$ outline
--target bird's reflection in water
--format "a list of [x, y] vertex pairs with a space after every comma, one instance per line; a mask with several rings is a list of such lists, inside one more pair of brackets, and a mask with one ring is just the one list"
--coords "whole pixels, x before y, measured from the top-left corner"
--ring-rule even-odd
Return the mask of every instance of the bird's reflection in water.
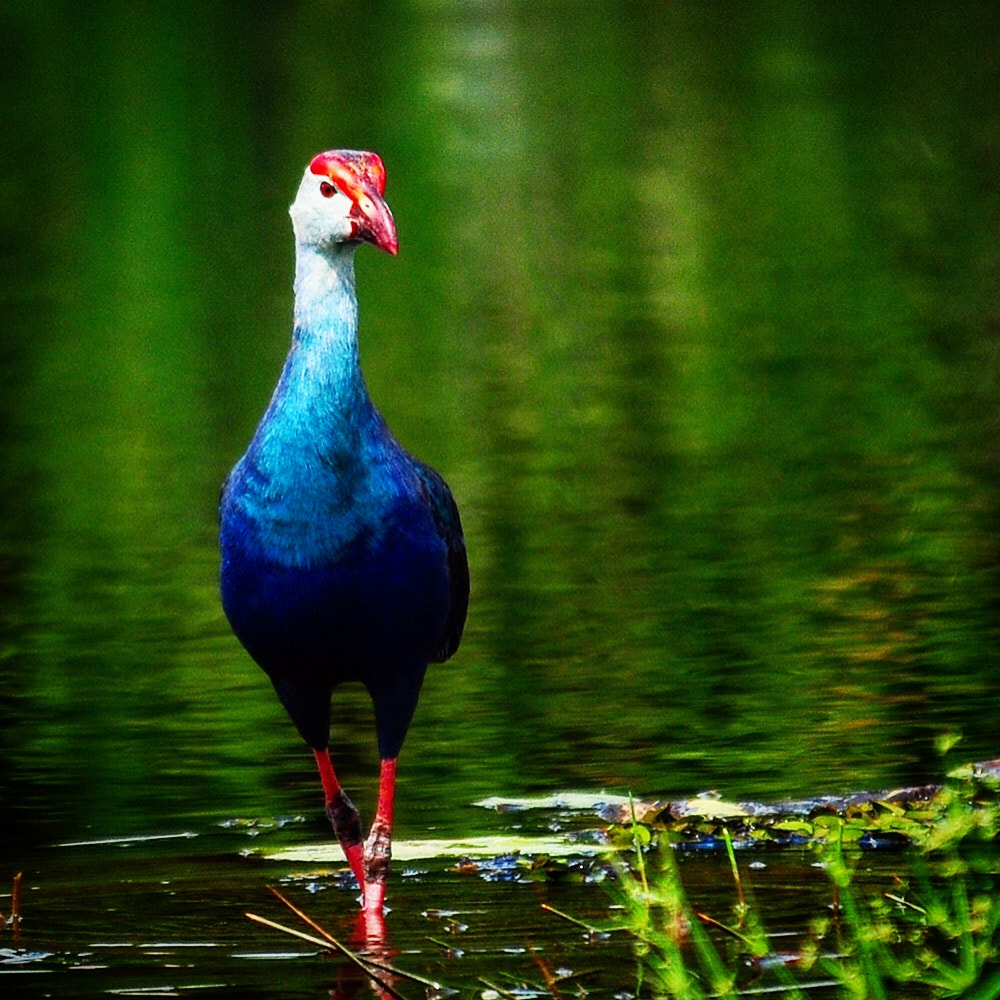
[[335, 987], [330, 994], [331, 1000], [352, 1000], [359, 997], [373, 996], [379, 1000], [406, 1000], [397, 988], [400, 979], [392, 970], [393, 951], [387, 933], [385, 914], [362, 910], [357, 914], [351, 939], [351, 950], [357, 955], [357, 962], [345, 961], [340, 963]]

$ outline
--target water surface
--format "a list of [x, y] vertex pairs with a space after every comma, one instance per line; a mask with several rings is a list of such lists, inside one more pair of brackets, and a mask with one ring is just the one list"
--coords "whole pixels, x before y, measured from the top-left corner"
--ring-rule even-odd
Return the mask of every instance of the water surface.
[[[472, 564], [473, 598], [466, 638], [455, 660], [431, 671], [400, 767], [399, 836], [480, 835], [509, 827], [509, 819], [471, 806], [482, 797], [576, 789], [672, 798], [712, 787], [735, 799], [792, 797], [937, 779], [936, 736], [959, 731], [966, 760], [998, 756], [996, 465], [1000, 126], [997, 15], [970, 3], [935, 12], [801, 4], [569, 4], [533, 6], [295, 3], [259, 10], [154, 0], [131, 12], [100, 1], [82, 13], [56, 1], [13, 5], [2, 17], [11, 55], [0, 68], [5, 138], [0, 193], [0, 880], [26, 870], [24, 948], [64, 956], [15, 981], [62, 995], [172, 985], [321, 997], [341, 973], [325, 961], [251, 962], [240, 954], [282, 947], [242, 920], [276, 874], [241, 856], [249, 829], [231, 821], [304, 817], [273, 837], [326, 838], [311, 761], [260, 674], [230, 635], [217, 603], [215, 509], [219, 486], [266, 404], [290, 338], [292, 247], [286, 209], [311, 154], [336, 145], [379, 150], [402, 243], [399, 257], [359, 252], [363, 358], [370, 389], [401, 441], [444, 473], [461, 504]], [[491, 964], [502, 948], [571, 940], [537, 909], [538, 887], [461, 880], [438, 874], [397, 878], [391, 890], [398, 946], [431, 954], [429, 910], [467, 908]], [[336, 699], [335, 762], [356, 802], [371, 815], [377, 761], [364, 694], [346, 689]], [[624, 967], [601, 951], [569, 963], [601, 968], [609, 996]], [[52, 845], [187, 832], [193, 839], [61, 848]], [[350, 893], [330, 887], [315, 903], [349, 915]], [[603, 907], [599, 889], [575, 887], [573, 905]], [[484, 968], [458, 966], [459, 986], [472, 988]]]

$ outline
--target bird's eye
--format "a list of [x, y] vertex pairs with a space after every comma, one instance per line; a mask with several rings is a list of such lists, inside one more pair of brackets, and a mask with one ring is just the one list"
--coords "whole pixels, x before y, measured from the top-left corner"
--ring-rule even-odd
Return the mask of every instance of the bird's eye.
[[320, 186], [320, 191], [323, 196], [330, 199], [334, 194], [336, 190], [333, 184], [327, 181], [323, 181]]

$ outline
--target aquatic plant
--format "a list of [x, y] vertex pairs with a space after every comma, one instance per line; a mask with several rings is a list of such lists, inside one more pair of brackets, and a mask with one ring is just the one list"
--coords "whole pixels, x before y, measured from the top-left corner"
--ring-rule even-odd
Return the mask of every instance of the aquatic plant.
[[[667, 824], [646, 824], [633, 818], [619, 833], [632, 839], [632, 853], [615, 861], [618, 879], [607, 882], [613, 903], [611, 920], [602, 930], [626, 931], [632, 938], [637, 964], [636, 993], [687, 1000], [756, 994], [765, 988], [796, 999], [821, 986], [841, 997], [880, 999], [902, 995], [990, 1000], [1000, 997], [1000, 859], [995, 845], [1000, 822], [996, 776], [962, 768], [931, 799], [912, 806], [874, 801], [840, 815], [823, 813], [794, 820], [809, 827], [804, 848], [829, 877], [829, 907], [813, 921], [793, 948], [778, 949], [766, 929], [766, 906], [756, 900], [741, 863], [731, 827], [737, 828], [739, 845], [759, 844], [749, 816], [703, 817], [701, 835], [717, 837], [726, 847], [734, 882], [732, 903], [727, 914], [702, 913], [691, 902], [677, 862], [691, 833]], [[896, 870], [875, 882], [863, 868], [864, 844], [905, 837]], [[770, 816], [764, 842], [773, 838], [775, 823]]]

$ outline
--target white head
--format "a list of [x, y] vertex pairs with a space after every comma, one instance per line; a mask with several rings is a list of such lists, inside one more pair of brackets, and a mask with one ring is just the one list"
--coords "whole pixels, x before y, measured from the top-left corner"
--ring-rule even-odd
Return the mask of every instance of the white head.
[[298, 244], [325, 250], [346, 242], [367, 241], [391, 254], [398, 252], [398, 238], [393, 217], [383, 197], [386, 173], [380, 157], [376, 153], [345, 150], [332, 150], [316, 155], [306, 170], [296, 198], [289, 211]]

